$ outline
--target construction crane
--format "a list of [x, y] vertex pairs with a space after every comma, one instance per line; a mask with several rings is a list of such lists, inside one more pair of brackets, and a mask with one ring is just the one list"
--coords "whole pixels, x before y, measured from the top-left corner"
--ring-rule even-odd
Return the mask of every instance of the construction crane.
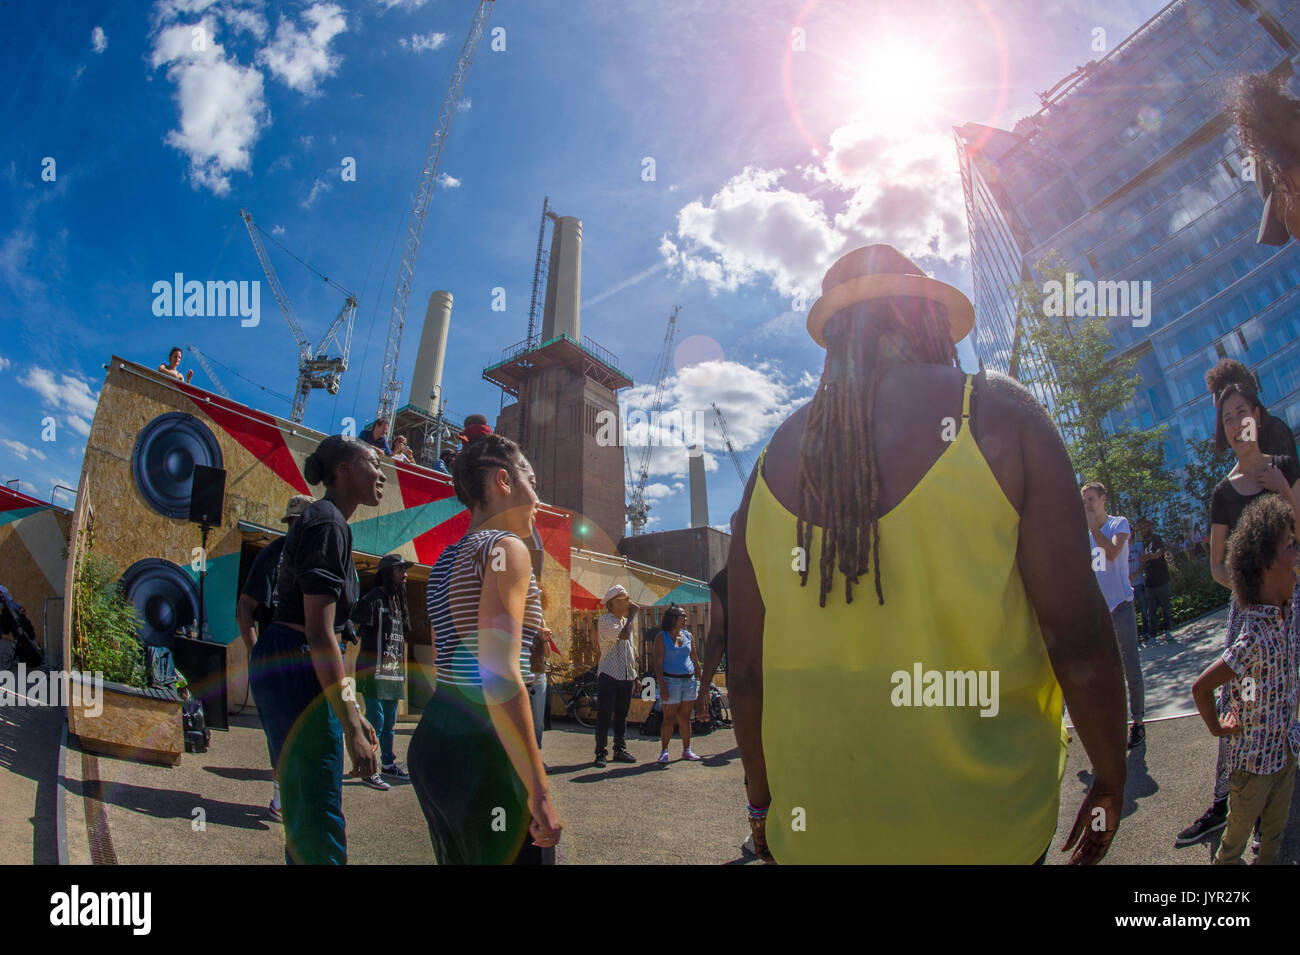
[[544, 244], [548, 219], [555, 222], [558, 218], [555, 213], [549, 209], [549, 198], [545, 196], [540, 225], [532, 287], [529, 316], [527, 346], [530, 350], [536, 343], [537, 321], [542, 290], [542, 276], [546, 273], [549, 262], [549, 257]]
[[187, 344], [187, 349], [195, 358], [212, 382], [215, 387], [216, 391], [227, 399], [234, 400], [232, 396], [218, 377], [206, 358], [196, 346], [192, 344]]
[[466, 78], [495, 0], [480, 0], [454, 69], [452, 78], [443, 100], [440, 114], [426, 157], [410, 219], [397, 279], [381, 375], [381, 392], [375, 420], [393, 420], [403, 383], [397, 376], [401, 342], [408, 302], [413, 282], [415, 265], [430, 203], [436, 186], [442, 159], [453, 120], [457, 112]]
[[[631, 487], [630, 501], [626, 511], [633, 535], [639, 535], [646, 525], [648, 512], [651, 506], [645, 499], [645, 494], [653, 446], [652, 436], [647, 429], [646, 441], [641, 456], [640, 466]], [[677, 328], [677, 317], [680, 306], [675, 306], [669, 318], [667, 331], [658, 356], [653, 377], [656, 387], [649, 418], [650, 425], [655, 423], [660, 413], [670, 363], [672, 359], [672, 347]]]
[[[307, 398], [312, 389], [323, 388], [330, 394], [335, 395], [339, 392], [341, 374], [347, 369], [355, 315], [358, 302], [354, 294], [318, 271], [276, 242], [283, 249], [345, 297], [344, 305], [318, 344], [313, 348], [280, 282], [260, 237], [262, 232], [248, 211], [240, 209], [240, 215], [245, 223], [257, 256], [276, 300], [299, 347], [298, 379], [290, 415], [292, 422], [301, 423], [304, 417]], [[327, 351], [332, 344], [339, 349], [338, 357], [327, 357]], [[343, 342], [338, 341], [340, 330], [344, 336]]]
[[744, 466], [739, 452], [735, 449], [730, 432], [727, 426], [725, 418], [716, 403], [710, 403], [727, 449], [739, 476], [742, 486], [747, 483], [750, 469]]

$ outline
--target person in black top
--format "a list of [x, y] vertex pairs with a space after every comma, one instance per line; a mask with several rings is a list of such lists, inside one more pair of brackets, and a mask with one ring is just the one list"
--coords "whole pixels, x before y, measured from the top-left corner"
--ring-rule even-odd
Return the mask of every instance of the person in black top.
[[[1294, 461], [1300, 461], [1294, 434], [1285, 421], [1268, 413], [1266, 409], [1261, 407], [1258, 425], [1258, 442], [1261, 450], [1266, 454], [1290, 457]], [[1229, 384], [1238, 384], [1247, 392], [1259, 398], [1259, 385], [1256, 376], [1239, 360], [1223, 358], [1204, 374], [1207, 387], [1217, 404], [1218, 397]]]
[[[1270, 452], [1263, 446], [1264, 434], [1260, 423], [1266, 420], [1267, 414], [1254, 388], [1233, 380], [1217, 395], [1215, 442], [1220, 450], [1231, 446], [1238, 458], [1230, 474], [1216, 486], [1211, 499], [1210, 565], [1214, 580], [1231, 589], [1231, 581], [1226, 566], [1227, 541], [1247, 505], [1264, 494], [1275, 493], [1299, 515], [1297, 502], [1300, 498], [1300, 472], [1295, 457]], [[1221, 738], [1220, 743], [1213, 804], [1201, 817], [1177, 835], [1176, 845], [1191, 844], [1226, 825], [1229, 773], [1226, 742]], [[1230, 601], [1225, 645], [1230, 646], [1237, 638], [1241, 621], [1236, 600]]]
[[[410, 779], [406, 769], [397, 762], [394, 747], [395, 726], [399, 702], [405, 697], [406, 659], [406, 635], [412, 625], [406, 597], [407, 570], [414, 565], [395, 552], [381, 558], [375, 585], [361, 600], [351, 616], [360, 633], [356, 672], [357, 687], [364, 697], [366, 719], [375, 727], [381, 745], [382, 773], [400, 780]], [[362, 780], [364, 784], [381, 791], [391, 789], [379, 773]]]
[[1138, 523], [1145, 551], [1140, 557], [1142, 573], [1146, 591], [1147, 609], [1144, 615], [1145, 639], [1149, 640], [1158, 635], [1157, 615], [1162, 612], [1167, 642], [1174, 642], [1171, 629], [1170, 591], [1171, 583], [1163, 539], [1154, 532], [1152, 522], [1144, 517]]
[[306, 460], [303, 472], [308, 484], [325, 484], [326, 495], [306, 508], [285, 537], [274, 594], [274, 622], [255, 644], [250, 662], [250, 681], [281, 785], [287, 863], [294, 864], [346, 864], [347, 853], [341, 798], [344, 747], [352, 764], [351, 775], [366, 778], [376, 773], [378, 740], [374, 729], [361, 713], [351, 681], [347, 679], [337, 636], [358, 602], [360, 586], [352, 555], [352, 534], [348, 520], [359, 505], [378, 506], [385, 479], [374, 448], [354, 438], [336, 435], [326, 438]]
[[[273, 621], [273, 597], [279, 561], [285, 539], [282, 535], [262, 549], [255, 559], [241, 591], [236, 610], [238, 628], [250, 657], [258, 634], [265, 633]], [[314, 498], [306, 495], [296, 495], [288, 501], [282, 522], [290, 528]], [[273, 781], [273, 794], [269, 809], [272, 819], [282, 821], [279, 781]], [[274, 772], [274, 753], [272, 756]]]

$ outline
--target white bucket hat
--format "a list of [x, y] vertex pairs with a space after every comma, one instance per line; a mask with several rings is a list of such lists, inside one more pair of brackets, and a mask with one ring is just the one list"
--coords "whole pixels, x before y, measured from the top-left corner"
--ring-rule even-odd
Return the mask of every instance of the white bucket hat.
[[621, 585], [616, 584], [607, 591], [602, 601], [608, 606], [611, 600], [619, 596], [629, 596], [628, 591]]

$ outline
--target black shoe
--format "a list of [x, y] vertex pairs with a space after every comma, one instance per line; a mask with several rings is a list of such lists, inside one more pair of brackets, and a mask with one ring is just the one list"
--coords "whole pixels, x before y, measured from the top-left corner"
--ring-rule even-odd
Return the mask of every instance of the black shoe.
[[1177, 846], [1185, 846], [1198, 842], [1208, 835], [1225, 827], [1227, 820], [1227, 812], [1219, 812], [1212, 806], [1197, 820], [1178, 834], [1175, 844]]
[[605, 768], [607, 764], [606, 762], [605, 753], [602, 751], [596, 754], [593, 764], [594, 768]]
[[625, 749], [620, 749], [616, 748], [613, 755], [613, 760], [617, 762], [626, 763], [638, 763], [637, 759], [633, 756]]
[[1140, 722], [1135, 722], [1132, 727], [1128, 741], [1127, 748], [1131, 750], [1141, 744], [1145, 738], [1145, 726]]

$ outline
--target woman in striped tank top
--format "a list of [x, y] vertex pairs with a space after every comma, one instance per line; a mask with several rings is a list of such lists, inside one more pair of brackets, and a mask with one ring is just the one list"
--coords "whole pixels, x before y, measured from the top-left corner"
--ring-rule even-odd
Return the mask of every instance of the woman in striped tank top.
[[532, 535], [538, 503], [533, 469], [516, 444], [505, 437], [489, 433], [473, 439], [454, 459], [453, 477], [457, 498], [470, 509], [471, 522], [467, 535], [441, 553], [429, 578], [426, 602], [436, 647], [437, 687], [410, 742], [407, 765], [429, 828], [437, 861], [442, 864], [552, 863], [562, 824], [550, 799], [544, 767], [535, 737], [526, 683], [532, 644], [543, 628], [540, 591], [523, 538]]

